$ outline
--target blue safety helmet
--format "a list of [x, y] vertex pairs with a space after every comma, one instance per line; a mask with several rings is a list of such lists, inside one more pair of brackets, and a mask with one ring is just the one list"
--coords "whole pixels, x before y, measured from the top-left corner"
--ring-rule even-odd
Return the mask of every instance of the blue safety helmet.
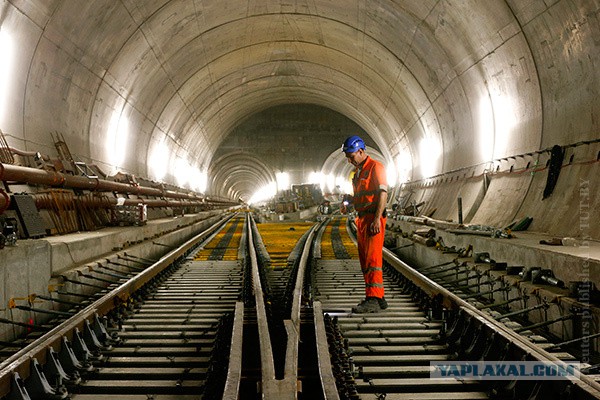
[[358, 136], [354, 135], [347, 138], [344, 142], [342, 147], [342, 151], [345, 153], [353, 153], [361, 149], [365, 150], [366, 148], [365, 144], [363, 140], [363, 139]]

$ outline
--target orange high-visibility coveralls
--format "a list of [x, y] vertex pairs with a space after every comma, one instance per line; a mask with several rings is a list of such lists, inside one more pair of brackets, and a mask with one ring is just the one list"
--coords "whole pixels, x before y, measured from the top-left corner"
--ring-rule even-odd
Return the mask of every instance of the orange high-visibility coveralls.
[[382, 251], [384, 243], [385, 227], [385, 217], [381, 217], [381, 229], [379, 233], [374, 235], [369, 232], [369, 228], [374, 219], [381, 190], [386, 192], [388, 188], [384, 165], [368, 156], [363, 164], [357, 168], [352, 180], [354, 192], [354, 206], [359, 215], [356, 219], [358, 250], [360, 263], [365, 283], [366, 297], [375, 297], [380, 298], [384, 296]]

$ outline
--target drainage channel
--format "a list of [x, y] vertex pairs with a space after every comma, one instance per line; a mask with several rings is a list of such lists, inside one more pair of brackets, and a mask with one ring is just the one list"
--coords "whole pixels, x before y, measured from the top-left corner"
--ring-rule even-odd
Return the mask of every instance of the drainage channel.
[[[256, 345], [260, 350], [260, 381], [255, 385], [258, 389], [254, 397], [246, 391], [240, 391], [241, 399], [322, 399], [321, 386], [318, 375], [314, 325], [311, 313], [306, 313], [302, 301], [302, 295], [305, 269], [311, 249], [312, 239], [317, 225], [304, 223], [261, 224], [258, 226], [251, 220], [252, 229], [249, 230], [249, 241], [255, 245], [249, 246], [253, 276], [256, 316], [255, 336], [259, 338]], [[245, 338], [244, 346], [249, 343]]]

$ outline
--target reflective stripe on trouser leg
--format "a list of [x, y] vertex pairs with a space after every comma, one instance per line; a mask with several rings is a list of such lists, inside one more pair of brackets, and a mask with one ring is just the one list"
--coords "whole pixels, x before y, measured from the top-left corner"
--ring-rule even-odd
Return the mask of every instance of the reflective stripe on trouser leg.
[[379, 234], [373, 235], [369, 234], [369, 227], [374, 218], [374, 214], [369, 214], [356, 219], [357, 231], [358, 250], [360, 263], [365, 283], [365, 292], [367, 297], [376, 297], [380, 298], [384, 296], [384, 291], [382, 267], [383, 263], [382, 256], [382, 250], [384, 242], [385, 226], [385, 219], [381, 217], [381, 230]]

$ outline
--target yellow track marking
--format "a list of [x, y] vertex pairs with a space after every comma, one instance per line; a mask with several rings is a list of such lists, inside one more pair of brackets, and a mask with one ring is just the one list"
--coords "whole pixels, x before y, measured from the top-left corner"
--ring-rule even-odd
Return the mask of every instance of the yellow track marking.
[[237, 260], [238, 254], [238, 250], [244, 225], [244, 218], [240, 217], [236, 217], [229, 221], [223, 229], [201, 250], [195, 255], [194, 260], [199, 261], [208, 261], [211, 254], [233, 224], [237, 221], [238, 223], [235, 231], [222, 259], [224, 261], [233, 261]]
[[287, 259], [299, 240], [305, 232], [309, 230], [313, 223], [300, 222], [296, 223], [268, 223], [256, 224], [266, 249], [271, 259], [271, 268], [283, 268], [287, 267]]
[[[322, 235], [321, 248], [321, 259], [328, 260], [332, 260], [336, 259], [332, 244], [331, 237], [332, 228], [331, 224], [333, 220], [332, 219], [326, 227], [324, 234]], [[341, 221], [339, 227], [339, 231], [342, 242], [347, 252], [351, 258], [357, 260], [358, 258], [358, 252], [356, 246], [350, 237], [346, 229], [346, 222], [347, 218], [345, 216]]]

